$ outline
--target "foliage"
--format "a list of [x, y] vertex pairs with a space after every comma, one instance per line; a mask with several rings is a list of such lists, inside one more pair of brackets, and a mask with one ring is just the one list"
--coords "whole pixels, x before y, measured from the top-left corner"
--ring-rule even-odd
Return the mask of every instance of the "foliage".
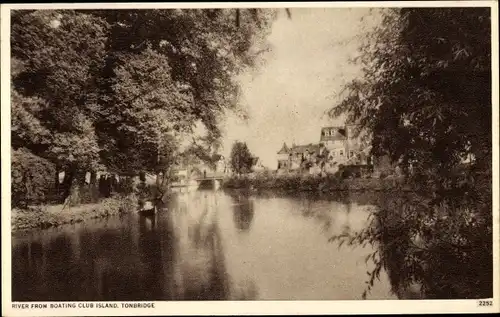
[[[114, 68], [116, 64], [122, 64], [120, 55], [140, 54], [146, 51], [154, 51], [168, 62], [168, 73], [163, 75], [172, 78], [166, 82], [175, 83], [175, 89], [171, 91], [171, 98], [181, 98], [182, 102], [178, 106], [188, 115], [178, 122], [188, 125], [195, 119], [200, 120], [215, 137], [221, 135], [216, 122], [226, 109], [235, 109], [237, 104], [238, 88], [235, 76], [248, 66], [253, 65], [254, 58], [253, 43], [261, 41], [269, 26], [270, 17], [259, 23], [248, 20], [239, 27], [231, 23], [233, 18], [232, 10], [121, 10], [116, 12], [96, 11], [95, 14], [105, 19], [112, 28], [112, 36], [109, 43], [112, 54], [107, 62], [109, 68]], [[104, 84], [113, 85], [112, 80], [108, 80]], [[150, 63], [151, 67], [155, 67], [159, 63]], [[145, 68], [147, 72], [152, 68]]]
[[379, 157], [388, 155], [394, 163], [398, 163], [413, 185], [427, 191], [410, 200], [383, 206], [374, 213], [371, 225], [365, 230], [332, 237], [341, 244], [359, 245], [374, 244], [380, 249], [370, 256], [375, 262], [375, 269], [369, 273], [368, 292], [383, 268], [388, 272], [394, 292], [403, 298], [410, 285], [414, 283], [421, 287], [420, 296], [427, 298], [486, 298], [492, 296], [491, 120], [491, 24], [489, 8], [405, 8], [382, 11], [382, 23], [366, 39], [360, 50], [359, 61], [363, 68], [363, 76], [347, 85], [344, 97], [338, 106], [331, 110], [331, 115], [347, 114], [348, 121], [360, 123], [360, 133], [371, 135], [372, 154]]
[[[12, 44], [12, 55], [21, 69], [13, 76], [14, 103], [13, 108], [28, 111], [36, 125], [30, 134], [18, 136], [17, 132], [25, 127], [22, 121], [18, 122], [19, 116], [13, 116], [13, 126], [20, 125], [20, 129], [13, 131], [13, 147], [26, 146], [35, 153], [49, 159], [61, 167], [67, 167], [73, 164], [86, 168], [92, 167], [98, 156], [97, 140], [92, 127], [92, 122], [97, 95], [93, 81], [105, 55], [104, 46], [106, 27], [99, 19], [86, 14], [77, 15], [70, 11], [13, 11], [11, 40]], [[55, 28], [55, 22], [61, 23]]]
[[270, 189], [277, 190], [282, 190], [292, 192], [322, 192], [327, 193], [343, 191], [357, 192], [362, 191], [367, 192], [384, 191], [384, 192], [397, 190], [402, 191], [415, 190], [407, 185], [403, 184], [402, 180], [387, 180], [360, 178], [350, 179], [344, 179], [338, 175], [330, 175], [323, 177], [315, 175], [303, 174], [287, 174], [279, 175], [266, 172], [262, 173], [248, 174], [241, 177], [231, 177], [224, 180], [223, 185], [226, 188], [239, 189], [245, 189], [252, 188], [258, 190]]
[[253, 163], [253, 157], [248, 148], [247, 144], [243, 142], [236, 141], [233, 145], [231, 150], [230, 159], [230, 163], [231, 167], [235, 173], [240, 174], [250, 173]]
[[474, 167], [488, 169], [491, 162], [491, 68], [490, 13], [488, 8], [405, 8], [382, 11], [382, 24], [366, 37], [356, 61], [362, 65], [363, 76], [347, 85], [344, 97], [338, 106], [331, 110], [331, 115], [347, 114], [349, 121], [360, 123], [362, 128], [372, 134], [372, 150], [376, 156], [388, 155], [407, 170], [411, 166], [429, 176], [438, 175], [442, 178], [454, 167], [472, 154]]
[[485, 239], [485, 235], [491, 237], [492, 223], [491, 217], [484, 217], [484, 213], [491, 213], [491, 204], [475, 196], [475, 209], [470, 209], [469, 197], [458, 200], [436, 203], [432, 202], [433, 197], [420, 195], [390, 197], [376, 210], [372, 212], [369, 225], [359, 232], [348, 232], [332, 237], [330, 241], [338, 241], [340, 246], [361, 246], [372, 245], [376, 249], [365, 260], [374, 262], [375, 266], [369, 274], [366, 290], [363, 297], [370, 291], [383, 269], [387, 272], [392, 286], [392, 291], [401, 298], [407, 298], [416, 295], [410, 294], [412, 286], [417, 284], [420, 288], [418, 296], [422, 298], [437, 299], [454, 299], [487, 298], [492, 296], [493, 285], [492, 264], [492, 238]]
[[28, 150], [22, 148], [11, 152], [11, 189], [12, 205], [16, 207], [27, 207], [28, 204], [41, 202], [49, 198], [53, 192], [55, 177], [55, 168], [53, 164], [42, 158], [34, 155]]
[[[58, 170], [69, 172], [64, 185], [73, 187], [85, 172], [104, 169], [129, 176], [141, 170], [168, 175], [165, 171], [175, 164], [180, 152], [179, 144], [182, 138], [194, 133], [193, 129], [199, 122], [207, 128], [208, 135], [198, 140], [202, 151], [219, 141], [220, 135], [218, 124], [226, 110], [239, 112], [237, 75], [248, 67], [255, 66], [258, 60], [258, 50], [265, 45], [264, 40], [274, 15], [274, 10], [266, 10], [256, 19], [242, 19], [238, 26], [234, 22], [234, 10], [17, 10], [12, 12], [12, 145], [14, 149], [25, 148], [55, 164]], [[240, 17], [252, 15], [249, 10], [238, 10]]]

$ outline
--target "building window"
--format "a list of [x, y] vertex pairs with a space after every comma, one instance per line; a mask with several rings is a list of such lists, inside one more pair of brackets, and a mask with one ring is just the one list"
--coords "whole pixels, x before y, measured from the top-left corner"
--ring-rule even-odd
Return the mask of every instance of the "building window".
[[354, 156], [354, 152], [352, 151], [350, 151], [350, 155], [349, 153], [350, 157], [352, 157]]
[[340, 156], [341, 156], [345, 155], [343, 154], [343, 150], [340, 150], [339, 152]]

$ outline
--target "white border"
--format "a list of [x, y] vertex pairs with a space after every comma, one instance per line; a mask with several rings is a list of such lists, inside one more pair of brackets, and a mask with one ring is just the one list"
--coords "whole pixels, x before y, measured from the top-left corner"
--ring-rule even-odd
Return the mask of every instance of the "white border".
[[325, 2], [228, 2], [191, 2], [151, 3], [73, 3], [43, 4], [10, 4], [5, 6], [11, 9], [51, 9], [55, 8], [62, 9], [146, 9], [162, 8], [164, 9], [173, 8], [183, 9], [192, 8], [344, 8], [375, 7], [379, 8], [384, 7], [476, 7], [481, 6], [485, 7], [494, 6], [494, 1], [487, 0], [467, 1], [458, 1], [379, 1]]
[[140, 315], [162, 314], [167, 315], [193, 315], [264, 314], [351, 314], [438, 313], [483, 313], [499, 312], [499, 236], [499, 129], [499, 104], [498, 89], [499, 83], [498, 66], [498, 8], [497, 1], [443, 1], [395, 2], [333, 2], [247, 3], [109, 3], [93, 4], [89, 3], [79, 4], [13, 4], [1, 6], [1, 131], [2, 211], [10, 210], [10, 9], [89, 9], [104, 8], [108, 9], [129, 8], [217, 8], [224, 7], [257, 8], [294, 8], [307, 7], [311, 8], [376, 7], [474, 7], [479, 6], [491, 8], [492, 31], [493, 107], [492, 111], [493, 155], [493, 211], [494, 289], [493, 307], [479, 307], [478, 300], [437, 300], [399, 301], [389, 300], [360, 302], [356, 301], [247, 301], [243, 302], [223, 301], [213, 302], [209, 301], [199, 302], [155, 302], [155, 309], [61, 309], [27, 310], [11, 309], [11, 294], [11, 243], [10, 212], [2, 212], [2, 316], [56, 316], [79, 315], [93, 316]]

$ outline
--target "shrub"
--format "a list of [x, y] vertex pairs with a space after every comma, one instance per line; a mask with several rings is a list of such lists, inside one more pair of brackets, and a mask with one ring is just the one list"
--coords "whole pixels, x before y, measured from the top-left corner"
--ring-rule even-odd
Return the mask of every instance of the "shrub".
[[116, 192], [120, 193], [121, 194], [130, 194], [134, 192], [135, 185], [134, 180], [132, 177], [122, 177], [116, 187]]
[[17, 150], [12, 151], [11, 175], [12, 175], [11, 185], [12, 191], [12, 206], [17, 207], [26, 208], [29, 204], [41, 202], [47, 200], [54, 193], [55, 185], [55, 177], [56, 171], [55, 167], [52, 163], [45, 159], [35, 155], [26, 149], [22, 148]]

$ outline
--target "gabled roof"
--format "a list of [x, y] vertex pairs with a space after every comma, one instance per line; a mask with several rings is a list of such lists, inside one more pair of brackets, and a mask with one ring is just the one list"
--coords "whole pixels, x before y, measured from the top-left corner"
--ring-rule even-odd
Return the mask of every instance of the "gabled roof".
[[[321, 131], [321, 134], [320, 141], [329, 141], [346, 140], [347, 136], [346, 129], [342, 127], [323, 127]], [[333, 131], [333, 135], [332, 136], [331, 131]]]
[[287, 154], [291, 151], [290, 150], [287, 146], [285, 142], [282, 147], [278, 153], [276, 154]]
[[294, 154], [301, 154], [306, 152], [313, 153], [319, 153], [320, 149], [320, 148], [319, 144], [310, 144], [308, 145], [301, 145], [295, 146], [290, 149], [290, 152]]

